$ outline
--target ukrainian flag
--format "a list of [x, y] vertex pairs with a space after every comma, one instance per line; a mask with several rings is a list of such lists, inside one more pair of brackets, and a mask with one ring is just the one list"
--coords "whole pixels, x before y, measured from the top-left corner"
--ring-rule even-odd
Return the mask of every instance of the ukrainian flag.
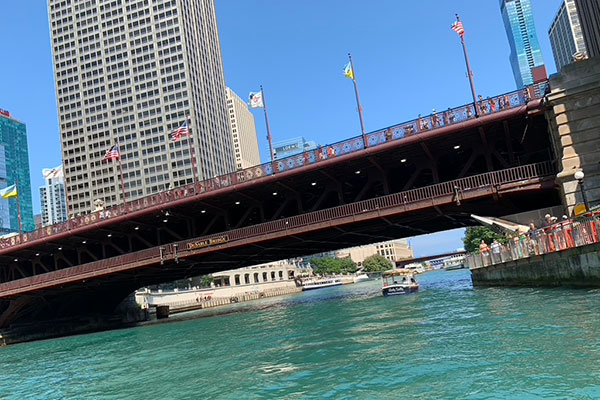
[[0, 190], [0, 197], [3, 199], [7, 199], [18, 196], [18, 193], [16, 184], [12, 184], [14, 185], [9, 186], [4, 189]]
[[354, 75], [352, 67], [350, 62], [348, 62], [344, 69], [344, 73], [345, 77], [352, 79], [354, 79]]

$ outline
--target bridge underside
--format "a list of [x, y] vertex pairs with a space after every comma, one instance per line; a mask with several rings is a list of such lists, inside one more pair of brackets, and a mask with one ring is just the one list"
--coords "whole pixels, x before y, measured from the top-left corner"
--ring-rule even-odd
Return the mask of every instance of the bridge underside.
[[[15, 321], [111, 311], [120, 300], [139, 287], [266, 262], [381, 241], [429, 233], [471, 225], [470, 214], [500, 216], [561, 204], [550, 173], [519, 180], [482, 182], [480, 190], [467, 178], [526, 164], [551, 160], [544, 116], [524, 110], [507, 111], [407, 138], [290, 171], [266, 177], [251, 184], [242, 184], [148, 208], [120, 218], [106, 219], [93, 225], [0, 251], [0, 329]], [[219, 245], [196, 249], [184, 248], [195, 239], [212, 236], [228, 237]], [[292, 228], [267, 231], [263, 234], [240, 234], [265, 226], [278, 226], [289, 220]], [[418, 188], [442, 187], [441, 182], [458, 182], [456, 193], [432, 188], [427, 194]], [[411, 197], [406, 201], [390, 200], [389, 207], [376, 203], [397, 194]], [[334, 218], [324, 219], [320, 216], [336, 208], [345, 211]], [[297, 218], [308, 217], [319, 214], [314, 223], [299, 223]], [[364, 211], [350, 206], [364, 207]]]

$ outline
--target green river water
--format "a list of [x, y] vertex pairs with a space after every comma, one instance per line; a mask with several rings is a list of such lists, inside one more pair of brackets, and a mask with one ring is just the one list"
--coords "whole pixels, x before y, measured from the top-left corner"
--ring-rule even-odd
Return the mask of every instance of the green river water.
[[172, 316], [167, 323], [22, 344], [0, 348], [0, 399], [409, 399], [600, 399], [600, 290], [507, 288], [472, 289], [469, 271], [460, 270], [451, 272], [437, 271], [418, 276], [422, 288], [418, 294], [383, 298], [380, 291], [380, 281], [371, 281]]

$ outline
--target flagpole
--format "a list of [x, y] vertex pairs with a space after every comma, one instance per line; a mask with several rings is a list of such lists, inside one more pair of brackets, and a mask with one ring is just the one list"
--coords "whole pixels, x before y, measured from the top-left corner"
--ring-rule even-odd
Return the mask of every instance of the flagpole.
[[263, 105], [263, 106], [265, 117], [267, 132], [267, 138], [269, 145], [271, 159], [271, 163], [273, 163], [274, 159], [273, 158], [274, 153], [273, 152], [272, 137], [271, 135], [267, 109], [266, 103], [263, 86], [262, 85], [260, 86]]
[[188, 142], [190, 150], [191, 160], [193, 172], [194, 185], [198, 182], [197, 175], [196, 160], [195, 153], [195, 149], [193, 143], [193, 132], [191, 126], [191, 117], [189, 116], [188, 115], [187, 120], [189, 133], [188, 136]]
[[[464, 37], [464, 31], [460, 36], [464, 54], [465, 61], [471, 89], [474, 105], [475, 110], [475, 114], [478, 115], [477, 102], [477, 98], [473, 80], [473, 74], [471, 69]], [[460, 22], [460, 18], [458, 14], [455, 14], [458, 22]]]
[[19, 233], [20, 237], [22, 236], [22, 232], [21, 215], [19, 195], [18, 185], [17, 182], [18, 182], [16, 178], [15, 181], [15, 188], [17, 192], [17, 200], [16, 198], [17, 204], [18, 217]]
[[122, 190], [124, 205], [126, 205], [127, 204], [125, 191], [124, 184], [124, 179], [122, 167], [122, 160], [121, 162], [122, 154], [118, 138], [117, 139], [117, 147], [119, 154], [118, 161], [119, 159], [119, 165], [121, 182]]
[[352, 54], [348, 53], [352, 74], [352, 79], [355, 91], [357, 105], [360, 122], [361, 126], [361, 130], [365, 149], [368, 145], [365, 133], [364, 121], [363, 119], [362, 108], [360, 100], [359, 93], [356, 81], [356, 76], [353, 64], [353, 60], [351, 55]]

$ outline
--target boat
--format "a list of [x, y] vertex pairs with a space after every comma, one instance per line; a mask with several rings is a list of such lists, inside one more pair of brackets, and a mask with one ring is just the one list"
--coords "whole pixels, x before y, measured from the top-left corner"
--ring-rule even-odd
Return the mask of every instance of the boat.
[[321, 279], [312, 279], [302, 282], [302, 290], [304, 291], [323, 288], [327, 287], [338, 286], [343, 284], [342, 280], [338, 278], [323, 278]]
[[361, 273], [356, 275], [353, 277], [353, 282], [356, 283], [368, 280], [370, 279], [368, 275], [365, 273]]
[[412, 293], [418, 291], [419, 285], [415, 279], [413, 271], [405, 269], [397, 269], [384, 272], [382, 275], [382, 292], [384, 296], [398, 295]]
[[463, 269], [465, 268], [465, 264], [463, 263], [459, 263], [461, 264], [454, 264], [445, 266], [444, 269], [446, 271], [456, 270], [459, 269]]

